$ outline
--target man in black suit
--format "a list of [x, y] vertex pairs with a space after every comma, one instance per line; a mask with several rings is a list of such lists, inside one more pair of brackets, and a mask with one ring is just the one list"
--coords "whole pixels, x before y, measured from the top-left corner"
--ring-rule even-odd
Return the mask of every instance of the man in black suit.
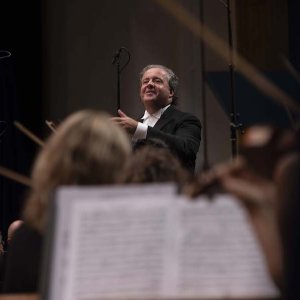
[[131, 134], [134, 142], [140, 139], [158, 138], [165, 142], [173, 153], [177, 155], [184, 167], [193, 172], [195, 167], [195, 162], [201, 139], [201, 124], [199, 120], [191, 114], [179, 111], [175, 106], [177, 98], [175, 94], [178, 84], [178, 78], [171, 69], [161, 65], [148, 65], [142, 71], [140, 75], [140, 98], [145, 108], [145, 112], [140, 122], [133, 119], [120, 110], [118, 111], [119, 117], [111, 118], [117, 123], [127, 130], [127, 132]]

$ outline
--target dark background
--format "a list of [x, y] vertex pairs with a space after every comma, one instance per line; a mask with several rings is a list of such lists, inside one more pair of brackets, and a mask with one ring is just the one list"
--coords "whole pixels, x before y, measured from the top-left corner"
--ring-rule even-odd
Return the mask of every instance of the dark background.
[[[49, 24], [49, 9], [60, 11], [60, 20], [64, 19], [63, 14], [72, 9], [72, 1], [67, 5], [61, 5], [56, 1], [48, 1], [46, 5], [39, 1], [7, 1], [1, 5], [0, 16], [0, 27], [1, 31], [0, 50], [6, 50], [11, 52], [11, 57], [0, 60], [0, 124], [0, 164], [8, 168], [29, 176], [33, 160], [39, 148], [13, 126], [13, 121], [18, 120], [37, 135], [44, 138], [50, 133], [43, 122], [48, 117], [47, 110], [52, 104], [58, 112], [64, 100], [58, 99], [56, 104], [51, 96], [51, 91], [48, 80], [50, 76], [48, 72], [50, 63], [48, 46], [52, 45], [52, 36], [45, 24]], [[8, 224], [15, 219], [19, 218], [27, 188], [1, 176], [0, 181], [0, 229], [4, 236], [7, 230]], [[300, 31], [299, 20], [300, 4], [298, 0], [288, 0], [287, 4], [288, 10], [287, 20], [288, 32], [288, 58], [296, 69], [300, 70]], [[141, 40], [120, 27], [120, 34], [130, 36], [131, 46], [142, 47], [147, 41], [147, 34], [154, 34], [158, 47], [161, 42], [160, 33], [163, 41], [167, 38], [166, 31], [182, 30], [171, 22], [168, 28], [159, 28], [156, 32], [151, 25], [158, 11], [157, 7], [143, 8], [143, 4], [134, 1], [136, 10], [150, 12], [149, 23], [145, 28], [145, 40], [139, 44]], [[105, 49], [108, 42], [112, 46], [105, 54], [105, 59], [111, 69], [111, 56], [118, 47], [122, 46], [122, 42], [118, 43], [116, 31], [109, 28], [104, 28], [106, 33], [101, 42], [101, 48]], [[177, 40], [178, 48], [171, 52], [162, 53], [162, 57], [168, 57], [166, 65], [180, 69], [179, 63], [172, 63], [179, 57], [190, 55]], [[137, 22], [142, 19], [142, 15], [134, 15], [136, 11], [128, 10], [128, 21], [123, 13], [120, 18], [113, 6], [119, 5], [117, 0], [103, 9], [110, 10], [116, 15], [116, 19], [122, 19], [132, 26], [133, 21]], [[113, 114], [114, 105], [106, 94], [105, 96], [110, 102], [95, 105]], [[150, 62], [137, 57], [138, 64], [137, 68], [130, 67], [126, 73], [136, 73], [140, 66]], [[159, 61], [160, 56], [154, 48], [147, 54], [148, 59], [155, 56], [155, 60], [164, 64], [164, 60]], [[52, 114], [53, 119], [66, 115], [71, 112], [64, 109], [61, 114]], [[105, 75], [110, 81], [114, 80], [114, 74], [113, 70]], [[188, 105], [183, 102], [182, 107], [194, 111], [192, 103]], [[125, 77], [123, 77], [123, 88], [130, 85]], [[103, 14], [98, 20], [102, 22], [109, 17]], [[255, 116], [257, 108], [253, 107], [253, 111], [247, 119], [251, 119], [251, 115]], [[85, 104], [77, 103], [73, 109], [79, 109]], [[135, 33], [142, 28], [138, 26], [134, 26]], [[169, 34], [169, 38], [173, 41], [176, 37]], [[110, 88], [114, 94], [114, 81]], [[165, 13], [160, 12], [161, 17], [166, 18]], [[134, 85], [131, 85], [130, 90], [134, 90]], [[86, 31], [81, 34], [86, 37]], [[63, 38], [60, 43], [66, 43]], [[55, 30], [60, 31], [59, 25]], [[87, 91], [85, 90], [81, 93], [84, 95]], [[221, 95], [219, 99], [222, 107]], [[217, 17], [214, 22], [219, 22]], [[81, 25], [77, 28], [80, 32]], [[195, 72], [192, 67], [190, 72]], [[98, 64], [104, 64], [100, 60]], [[61, 59], [67, 58], [62, 55]], [[54, 25], [57, 20], [53, 20]]]
[[[42, 109], [41, 96], [42, 83], [41, 78], [41, 34], [42, 32], [40, 6], [39, 1], [5, 1], [1, 2], [0, 19], [1, 36], [0, 41], [0, 50], [4, 50], [9, 51], [12, 55], [8, 58], [0, 59], [0, 118], [1, 122], [0, 132], [2, 133], [0, 141], [0, 164], [8, 168], [29, 176], [33, 159], [37, 150], [38, 150], [35, 144], [16, 129], [13, 124], [14, 119], [19, 121], [38, 135], [40, 135], [42, 130], [41, 122], [42, 118], [41, 113]], [[0, 181], [0, 229], [4, 237], [7, 230], [8, 224], [15, 219], [20, 218], [20, 208], [22, 207], [24, 196], [27, 190], [23, 185], [14, 182], [1, 176]]]

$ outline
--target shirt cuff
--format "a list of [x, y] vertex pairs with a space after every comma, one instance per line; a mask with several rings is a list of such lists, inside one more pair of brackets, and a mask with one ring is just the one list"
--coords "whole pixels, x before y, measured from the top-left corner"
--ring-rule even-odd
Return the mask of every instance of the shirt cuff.
[[147, 135], [147, 132], [148, 126], [142, 123], [138, 122], [138, 125], [134, 134], [132, 138], [133, 141], [136, 141], [140, 139], [145, 139]]

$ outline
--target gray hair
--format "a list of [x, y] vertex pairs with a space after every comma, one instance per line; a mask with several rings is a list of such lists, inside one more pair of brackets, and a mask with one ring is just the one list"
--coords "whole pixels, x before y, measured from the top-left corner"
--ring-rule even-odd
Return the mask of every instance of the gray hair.
[[140, 79], [141, 81], [144, 74], [144, 73], [150, 69], [154, 68], [158, 68], [164, 70], [167, 74], [168, 82], [170, 90], [170, 92], [171, 90], [174, 94], [172, 98], [172, 104], [175, 105], [177, 104], [178, 100], [176, 93], [179, 82], [179, 80], [175, 73], [170, 69], [165, 66], [157, 64], [152, 64], [154, 65], [148, 65], [142, 69], [142, 70], [140, 73]]

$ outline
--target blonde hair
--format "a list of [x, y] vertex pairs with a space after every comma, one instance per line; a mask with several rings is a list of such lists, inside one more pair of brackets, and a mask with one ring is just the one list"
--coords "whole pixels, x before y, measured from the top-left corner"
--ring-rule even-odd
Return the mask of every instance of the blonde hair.
[[66, 119], [59, 127], [56, 133], [51, 136], [37, 158], [32, 173], [32, 188], [24, 209], [24, 220], [34, 228], [43, 231], [46, 223], [49, 199], [52, 192], [58, 185], [91, 185], [108, 184], [116, 182], [118, 174], [121, 172], [131, 151], [131, 146], [127, 134], [120, 128], [111, 122], [108, 115], [93, 111], [86, 110], [75, 113]]

